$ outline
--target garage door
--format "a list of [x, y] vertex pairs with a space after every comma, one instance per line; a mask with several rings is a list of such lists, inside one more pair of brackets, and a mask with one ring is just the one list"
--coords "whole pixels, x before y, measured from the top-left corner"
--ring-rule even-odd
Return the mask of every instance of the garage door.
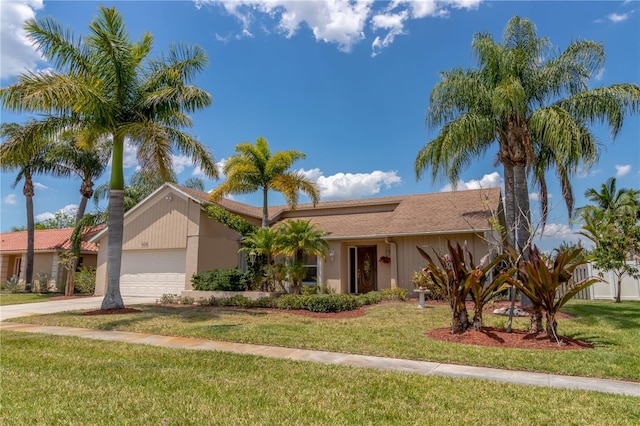
[[186, 250], [147, 250], [143, 251], [123, 251], [120, 284], [120, 288], [122, 296], [148, 296], [160, 298], [164, 294], [180, 294], [185, 288], [185, 268]]

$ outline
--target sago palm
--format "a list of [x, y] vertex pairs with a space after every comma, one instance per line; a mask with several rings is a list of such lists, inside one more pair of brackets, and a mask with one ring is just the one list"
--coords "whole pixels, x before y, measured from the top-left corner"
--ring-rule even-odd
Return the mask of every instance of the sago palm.
[[182, 130], [192, 124], [187, 114], [210, 105], [212, 99], [208, 93], [189, 83], [207, 64], [206, 54], [201, 48], [179, 45], [170, 47], [168, 53], [156, 59], [150, 58], [153, 39], [152, 34], [146, 33], [136, 42], [132, 42], [124, 24], [122, 15], [113, 8], [100, 7], [98, 16], [89, 24], [89, 34], [85, 37], [76, 37], [52, 18], [32, 19], [27, 21], [25, 27], [27, 36], [56, 70], [36, 73], [28, 72], [21, 75], [15, 84], [0, 91], [3, 107], [17, 111], [29, 111], [76, 117], [82, 128], [78, 129], [77, 140], [89, 145], [104, 138], [111, 140], [112, 154], [109, 201], [107, 264], [107, 290], [102, 305], [103, 310], [124, 307], [119, 284], [122, 254], [124, 177], [123, 168], [124, 143], [126, 139], [136, 147], [141, 170], [152, 171], [165, 178], [171, 173], [173, 148], [193, 158], [193, 164], [198, 166], [209, 176], [218, 176], [215, 163], [207, 147]]
[[573, 198], [569, 179], [579, 164], [592, 165], [598, 158], [597, 140], [586, 126], [595, 122], [608, 125], [614, 138], [621, 128], [625, 114], [640, 111], [640, 86], [633, 84], [621, 84], [589, 90], [588, 82], [604, 65], [604, 47], [598, 43], [580, 40], [573, 42], [556, 57], [547, 38], [538, 38], [532, 21], [515, 16], [508, 23], [504, 31], [502, 43], [496, 43], [489, 34], [482, 33], [475, 36], [471, 46], [479, 61], [478, 69], [457, 69], [441, 73], [442, 80], [432, 90], [426, 121], [427, 126], [440, 128], [438, 136], [420, 149], [415, 162], [416, 175], [420, 179], [426, 169], [430, 169], [433, 180], [443, 175], [454, 184], [458, 182], [464, 169], [496, 144], [498, 148], [496, 161], [503, 166], [505, 185], [505, 208], [508, 242], [522, 250], [530, 244], [532, 227], [528, 194], [528, 174], [532, 174], [542, 193], [543, 223], [546, 219], [547, 201], [545, 174], [549, 168], [555, 168], [562, 184], [563, 193], [570, 215], [573, 208]]
[[254, 145], [247, 142], [239, 144], [234, 148], [238, 154], [229, 157], [223, 168], [223, 172], [227, 180], [210, 193], [211, 201], [215, 202], [230, 194], [249, 194], [261, 190], [263, 195], [263, 204], [262, 227], [268, 227], [268, 190], [274, 190], [283, 194], [287, 203], [291, 208], [295, 208], [298, 201], [298, 193], [302, 192], [308, 195], [315, 206], [319, 200], [319, 190], [314, 182], [306, 178], [302, 173], [289, 170], [294, 162], [305, 157], [304, 153], [294, 150], [279, 151], [272, 154], [265, 138], [259, 137]]

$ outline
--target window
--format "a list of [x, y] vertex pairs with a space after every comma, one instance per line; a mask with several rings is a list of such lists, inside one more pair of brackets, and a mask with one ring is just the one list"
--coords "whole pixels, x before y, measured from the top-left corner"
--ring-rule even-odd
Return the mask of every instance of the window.
[[317, 256], [313, 255], [307, 255], [304, 260], [304, 265], [307, 269], [305, 277], [303, 280], [303, 283], [308, 284], [316, 284], [318, 275], [318, 266], [317, 262], [318, 262]]

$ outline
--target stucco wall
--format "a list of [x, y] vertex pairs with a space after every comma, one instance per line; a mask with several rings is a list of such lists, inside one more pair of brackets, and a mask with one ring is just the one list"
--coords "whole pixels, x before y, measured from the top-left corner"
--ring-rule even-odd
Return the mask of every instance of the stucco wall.
[[[434, 249], [440, 253], [445, 253], [447, 249], [447, 238], [454, 244], [457, 240], [462, 245], [466, 239], [468, 247], [477, 263], [489, 250], [484, 240], [475, 234], [452, 234], [439, 236], [411, 236], [372, 240], [330, 241], [330, 250], [334, 250], [334, 261], [326, 260], [323, 278], [326, 283], [337, 292], [344, 293], [349, 292], [349, 247], [366, 246], [376, 246], [377, 289], [391, 288], [395, 286], [406, 288], [410, 290], [414, 288], [412, 281], [413, 273], [425, 267], [425, 261], [415, 247], [419, 246], [431, 254]], [[388, 256], [392, 259], [390, 264], [383, 264], [378, 261], [381, 256]]]

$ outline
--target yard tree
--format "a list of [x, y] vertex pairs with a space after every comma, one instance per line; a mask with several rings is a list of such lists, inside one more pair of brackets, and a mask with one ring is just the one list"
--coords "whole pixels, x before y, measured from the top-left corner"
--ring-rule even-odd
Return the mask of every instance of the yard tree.
[[259, 137], [254, 145], [246, 142], [235, 145], [236, 154], [228, 158], [224, 165], [223, 170], [226, 180], [210, 193], [210, 198], [214, 203], [227, 195], [234, 194], [247, 194], [262, 190], [263, 204], [262, 227], [268, 227], [268, 190], [274, 190], [283, 194], [289, 206], [294, 209], [298, 202], [298, 193], [302, 192], [308, 195], [315, 206], [319, 200], [319, 190], [314, 182], [305, 177], [301, 172], [294, 172], [289, 170], [294, 162], [306, 157], [304, 153], [294, 150], [279, 151], [272, 154], [267, 139]]
[[317, 228], [307, 220], [289, 220], [284, 222], [276, 228], [278, 232], [278, 253], [287, 256], [290, 260], [290, 274], [292, 281], [292, 292], [298, 295], [301, 291], [302, 285], [302, 281], [306, 275], [307, 269], [304, 265], [304, 260], [306, 255], [320, 256], [324, 257], [329, 247], [325, 238], [326, 234]]
[[77, 118], [77, 140], [90, 147], [99, 140], [108, 139], [111, 144], [111, 169], [108, 211], [107, 288], [101, 309], [115, 309], [125, 307], [120, 292], [120, 275], [122, 252], [124, 205], [124, 184], [123, 161], [125, 140], [136, 147], [138, 161], [142, 170], [156, 173], [166, 179], [172, 170], [172, 155], [175, 150], [191, 157], [194, 165], [199, 166], [207, 176], [217, 177], [218, 172], [213, 158], [208, 148], [183, 130], [193, 124], [187, 114], [211, 105], [211, 96], [205, 91], [189, 83], [208, 64], [206, 53], [199, 46], [171, 45], [167, 53], [152, 59], [153, 36], [147, 32], [136, 42], [132, 42], [120, 13], [114, 8], [99, 6], [99, 14], [89, 23], [89, 35], [77, 37], [51, 17], [28, 20], [25, 25], [26, 34], [43, 57], [56, 69], [39, 72], [26, 72], [19, 76], [18, 82], [0, 90], [3, 107], [11, 110], [43, 113]]
[[579, 209], [583, 225], [580, 233], [593, 241], [594, 245], [589, 256], [593, 261], [595, 267], [603, 271], [612, 271], [616, 278], [615, 300], [618, 304], [621, 300], [621, 283], [625, 275], [640, 279], [640, 269], [637, 262], [630, 261], [631, 257], [640, 253], [640, 236], [638, 191], [633, 189], [622, 189], [616, 190], [616, 178], [609, 178], [601, 187], [600, 191], [590, 187], [585, 193], [585, 197], [594, 203]]
[[49, 122], [31, 120], [25, 124], [11, 123], [3, 123], [0, 127], [0, 137], [4, 140], [0, 146], [0, 170], [5, 171], [17, 170], [18, 174], [13, 185], [14, 188], [20, 181], [24, 179], [23, 191], [26, 201], [27, 235], [27, 247], [25, 277], [25, 291], [30, 292], [33, 278], [34, 264], [34, 242], [35, 228], [33, 199], [35, 192], [33, 178], [34, 174], [43, 174], [51, 172], [57, 165], [46, 156], [46, 150], [51, 127]]
[[589, 84], [603, 67], [605, 54], [603, 44], [585, 40], [575, 40], [559, 54], [546, 38], [538, 38], [534, 24], [529, 20], [514, 15], [505, 26], [502, 42], [495, 42], [490, 34], [478, 32], [473, 39], [472, 46], [480, 67], [472, 69], [455, 69], [441, 73], [441, 80], [432, 90], [425, 122], [430, 127], [439, 129], [439, 134], [420, 150], [415, 161], [416, 176], [419, 180], [426, 169], [431, 169], [432, 180], [443, 175], [455, 185], [468, 165], [497, 144], [497, 161], [503, 168], [505, 183], [505, 207], [508, 243], [524, 251], [530, 244], [532, 228], [529, 201], [528, 170], [540, 188], [544, 224], [547, 208], [547, 195], [545, 173], [554, 167], [561, 181], [563, 195], [570, 215], [574, 206], [570, 178], [579, 164], [590, 166], [598, 160], [597, 140], [587, 126], [593, 123], [608, 125], [613, 138], [618, 134], [626, 114], [640, 112], [640, 87], [636, 84], [620, 84], [590, 89]]

